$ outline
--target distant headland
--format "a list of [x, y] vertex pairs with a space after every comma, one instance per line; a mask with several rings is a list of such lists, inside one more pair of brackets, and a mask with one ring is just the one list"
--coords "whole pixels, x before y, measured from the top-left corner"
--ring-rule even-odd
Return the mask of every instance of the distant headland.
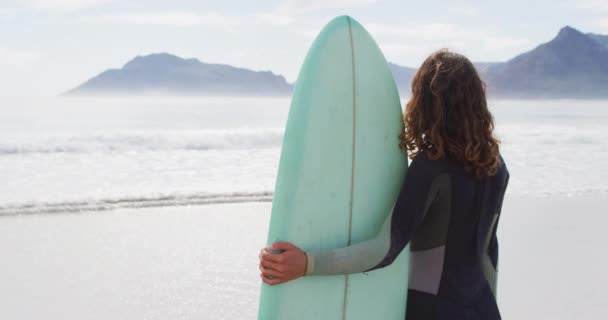
[[274, 74], [270, 71], [255, 71], [223, 64], [214, 64], [201, 62], [197, 59], [184, 59], [168, 53], [160, 53], [143, 56], [138, 56], [127, 63], [120, 69], [111, 69], [105, 71], [66, 93], [66, 95], [100, 95], [107, 94], [130, 95], [153, 93], [185, 95], [258, 95], [265, 96], [288, 95], [292, 92], [292, 87], [283, 76]]

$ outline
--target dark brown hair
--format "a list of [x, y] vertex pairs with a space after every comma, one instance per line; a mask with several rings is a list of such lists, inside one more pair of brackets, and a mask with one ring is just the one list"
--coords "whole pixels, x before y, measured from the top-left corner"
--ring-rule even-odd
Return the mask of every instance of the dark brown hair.
[[472, 63], [462, 55], [443, 49], [430, 55], [424, 62], [413, 78], [412, 85], [412, 96], [407, 104], [404, 119], [405, 130], [401, 137], [401, 147], [408, 150], [411, 159], [424, 150], [431, 160], [447, 158], [462, 162], [465, 166], [465, 170], [479, 177], [495, 175], [500, 164], [499, 155], [499, 141], [493, 134], [494, 125], [493, 116], [488, 110], [485, 92], [485, 86]]

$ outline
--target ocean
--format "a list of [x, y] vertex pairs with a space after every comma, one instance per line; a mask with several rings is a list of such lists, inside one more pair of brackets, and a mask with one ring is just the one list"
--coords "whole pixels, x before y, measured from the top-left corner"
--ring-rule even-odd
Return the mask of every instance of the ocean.
[[[0, 215], [106, 210], [124, 207], [173, 206], [222, 202], [267, 201], [271, 200], [280, 153], [283, 129], [289, 109], [289, 98], [197, 98], [151, 97], [147, 98], [76, 98], [4, 99], [0, 105], [0, 192]], [[508, 194], [539, 196], [559, 195], [574, 196], [590, 193], [608, 194], [608, 101], [506, 101], [490, 101], [490, 107], [496, 119], [497, 135], [502, 141], [501, 150], [512, 176]]]

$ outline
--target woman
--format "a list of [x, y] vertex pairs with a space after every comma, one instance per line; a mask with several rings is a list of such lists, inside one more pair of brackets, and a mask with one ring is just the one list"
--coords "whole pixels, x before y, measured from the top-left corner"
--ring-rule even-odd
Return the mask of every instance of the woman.
[[[288, 242], [276, 243], [260, 252], [260, 266], [262, 281], [274, 285], [295, 279], [301, 276], [343, 274], [369, 271], [390, 265], [406, 245], [410, 243], [410, 275], [406, 320], [425, 319], [501, 319], [495, 298], [495, 288], [498, 247], [496, 229], [509, 176], [506, 166], [499, 152], [499, 142], [493, 134], [493, 118], [487, 107], [484, 85], [473, 65], [465, 56], [441, 49], [427, 58], [414, 77], [412, 84], [412, 96], [407, 104], [404, 119], [405, 131], [401, 136], [401, 147], [410, 153], [411, 162], [396, 203], [378, 234], [372, 239], [346, 247], [324, 252], [305, 252]], [[283, 250], [281, 254], [271, 254], [268, 250]]]

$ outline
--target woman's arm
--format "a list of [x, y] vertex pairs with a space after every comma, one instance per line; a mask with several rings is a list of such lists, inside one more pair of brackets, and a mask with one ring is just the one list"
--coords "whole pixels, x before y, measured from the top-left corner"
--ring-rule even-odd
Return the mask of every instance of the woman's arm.
[[388, 214], [380, 230], [375, 237], [366, 241], [360, 242], [350, 246], [323, 252], [306, 252], [307, 262], [307, 268], [306, 275], [318, 275], [347, 274], [361, 272], [369, 270], [383, 260], [390, 245], [391, 222], [392, 214]]
[[408, 243], [436, 195], [440, 184], [436, 182], [438, 174], [424, 153], [421, 153], [413, 160], [403, 181], [399, 195], [392, 210], [388, 215], [376, 236], [368, 240], [345, 247], [332, 250], [317, 252], [304, 252], [291, 244], [285, 242], [273, 244], [269, 249], [281, 249], [286, 251], [279, 254], [272, 254], [262, 251], [260, 255], [260, 267], [262, 280], [269, 284], [277, 284], [292, 280], [302, 275], [326, 275], [354, 273], [374, 270], [390, 265]]
[[393, 208], [386, 218], [381, 228], [374, 238], [347, 247], [321, 252], [306, 252], [308, 263], [306, 275], [326, 275], [355, 273], [369, 271], [388, 266], [395, 260], [411, 239], [415, 230], [420, 223], [437, 193], [439, 187], [436, 182], [437, 173], [433, 171], [424, 154], [413, 160], [404, 180], [397, 200]]

